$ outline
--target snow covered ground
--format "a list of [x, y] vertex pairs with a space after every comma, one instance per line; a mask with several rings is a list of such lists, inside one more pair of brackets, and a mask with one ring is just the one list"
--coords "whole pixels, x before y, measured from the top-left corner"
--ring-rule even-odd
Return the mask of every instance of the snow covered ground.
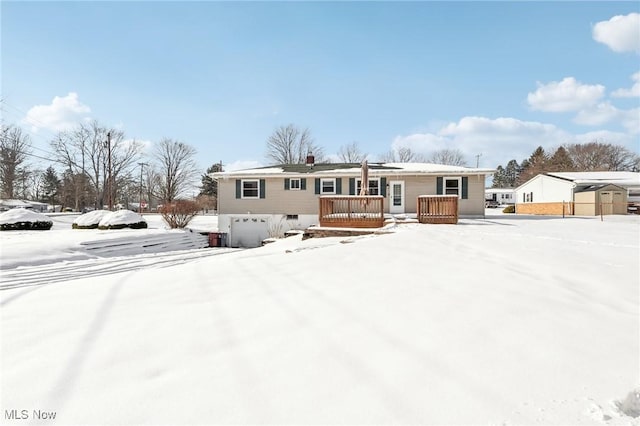
[[[490, 212], [485, 220], [461, 220], [458, 225], [400, 224], [385, 235], [302, 240], [298, 235], [252, 250], [206, 249], [105, 258], [74, 258], [79, 251], [78, 232], [64, 226], [58, 216], [51, 231], [33, 231], [19, 239], [1, 232], [2, 277], [37, 284], [0, 290], [2, 369], [0, 383], [2, 424], [364, 424], [583, 424], [640, 425], [640, 417], [627, 416], [620, 407], [629, 393], [640, 385], [639, 353], [640, 321], [640, 216], [596, 218], [523, 217]], [[28, 255], [32, 266], [9, 265], [5, 258]], [[91, 264], [123, 262], [97, 274], [91, 272]], [[55, 413], [55, 420], [37, 420], [40, 413]]]

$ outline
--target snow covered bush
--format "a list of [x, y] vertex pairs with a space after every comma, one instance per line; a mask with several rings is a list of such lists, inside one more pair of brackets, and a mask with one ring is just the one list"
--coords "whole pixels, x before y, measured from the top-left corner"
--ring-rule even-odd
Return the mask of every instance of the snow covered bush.
[[163, 205], [159, 210], [164, 220], [170, 228], [185, 228], [191, 220], [195, 217], [200, 209], [196, 202], [187, 200], [177, 200], [175, 202]]
[[129, 210], [117, 210], [119, 211], [111, 212], [102, 218], [98, 225], [98, 229], [104, 230], [111, 229], [121, 229], [125, 228], [138, 229], [143, 229], [148, 227], [147, 222], [138, 214]]
[[0, 214], [0, 231], [15, 230], [49, 230], [53, 224], [52, 220], [46, 215], [22, 208], [15, 208]]
[[638, 388], [628, 394], [626, 399], [620, 403], [620, 411], [626, 415], [635, 418], [640, 417], [640, 388]]
[[81, 215], [73, 221], [72, 225], [72, 229], [94, 229], [98, 228], [99, 224], [103, 218], [112, 212], [106, 210], [95, 210]]

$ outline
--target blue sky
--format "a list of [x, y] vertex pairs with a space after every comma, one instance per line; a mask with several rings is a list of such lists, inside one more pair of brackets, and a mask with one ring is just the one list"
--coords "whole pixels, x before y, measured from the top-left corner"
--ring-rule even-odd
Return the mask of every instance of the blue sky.
[[266, 140], [276, 127], [290, 123], [308, 129], [327, 154], [336, 154], [342, 146], [356, 141], [372, 161], [393, 148], [408, 147], [426, 155], [443, 148], [460, 148], [469, 165], [475, 166], [478, 153], [480, 167], [495, 167], [514, 158], [521, 162], [539, 145], [551, 150], [564, 143], [603, 141], [621, 144], [640, 152], [640, 7], [638, 2], [23, 2], [2, 1], [1, 6], [2, 86], [2, 112], [5, 123], [18, 123], [29, 132], [40, 155], [56, 132], [89, 118], [124, 129], [126, 136], [147, 142], [149, 151], [164, 136], [195, 146], [202, 169], [220, 160], [231, 168], [269, 164], [265, 158]]

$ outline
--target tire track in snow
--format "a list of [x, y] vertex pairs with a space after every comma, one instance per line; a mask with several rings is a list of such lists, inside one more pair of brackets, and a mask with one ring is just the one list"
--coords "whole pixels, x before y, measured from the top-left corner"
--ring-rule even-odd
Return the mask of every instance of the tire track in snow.
[[3, 270], [0, 290], [6, 290], [16, 288], [43, 285], [74, 280], [78, 279], [138, 270], [142, 269], [166, 267], [213, 256], [234, 252], [241, 249], [198, 249], [194, 250], [176, 252], [143, 254], [132, 256], [112, 258], [103, 258], [74, 261], [29, 267], [21, 267], [11, 270]]

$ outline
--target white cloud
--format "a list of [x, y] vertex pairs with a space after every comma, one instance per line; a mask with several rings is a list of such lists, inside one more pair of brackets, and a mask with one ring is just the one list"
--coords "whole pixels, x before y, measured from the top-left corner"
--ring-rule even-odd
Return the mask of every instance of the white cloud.
[[616, 52], [640, 52], [640, 13], [631, 13], [625, 16], [619, 15], [613, 17], [607, 21], [602, 21], [595, 24], [592, 31], [592, 35], [595, 40], [606, 45], [612, 50]]
[[630, 89], [619, 89], [612, 92], [611, 97], [640, 97], [640, 71], [631, 76], [631, 79], [635, 82]]
[[612, 105], [607, 101], [587, 109], [581, 110], [573, 120], [577, 124], [594, 126], [604, 124], [620, 118], [623, 112]]
[[[622, 124], [631, 134], [636, 135], [640, 134], [640, 108], [635, 108], [635, 109], [624, 111], [623, 110], [621, 120]], [[636, 151], [640, 148], [636, 137], [635, 147]]]
[[605, 95], [605, 87], [601, 85], [590, 85], [582, 84], [572, 77], [566, 77], [560, 82], [555, 81], [545, 84], [537, 83], [538, 89], [534, 92], [528, 94], [527, 100], [532, 109], [537, 110], [551, 112], [558, 112], [579, 111], [595, 104]]
[[467, 163], [475, 165], [475, 156], [481, 154], [480, 167], [495, 167], [499, 164], [505, 164], [511, 159], [521, 160], [528, 157], [538, 145], [550, 150], [571, 140], [573, 136], [553, 125], [505, 117], [494, 119], [483, 117], [464, 117], [457, 122], [450, 123], [434, 133], [419, 133], [396, 137], [392, 144], [393, 148], [407, 147], [418, 153], [426, 155], [445, 148], [455, 148], [461, 150], [467, 157]]
[[91, 109], [79, 101], [78, 94], [73, 91], [63, 97], [56, 96], [49, 105], [37, 105], [31, 108], [21, 123], [31, 125], [34, 132], [40, 129], [46, 129], [56, 132], [70, 129], [82, 121], [88, 118], [86, 114], [90, 113]]
[[551, 154], [558, 146], [573, 143], [585, 143], [597, 140], [622, 145], [638, 153], [639, 149], [636, 135], [640, 124], [640, 109], [630, 111], [616, 110], [616, 118], [620, 120], [629, 131], [628, 133], [602, 130], [578, 134], [572, 134], [554, 125], [505, 117], [494, 119], [483, 117], [464, 117], [457, 122], [449, 123], [433, 133], [416, 133], [404, 136], [397, 136], [392, 143], [392, 148], [397, 149], [401, 147], [411, 148], [415, 152], [427, 155], [444, 148], [456, 148], [466, 155], [467, 164], [475, 166], [475, 156], [481, 154], [479, 166], [491, 168], [506, 164], [511, 158], [520, 162], [531, 155], [535, 148], [541, 146]]
[[597, 126], [609, 123], [616, 123], [622, 125], [631, 134], [636, 134], [640, 133], [640, 108], [625, 110], [618, 109], [607, 101], [592, 108], [586, 109], [579, 112], [573, 121], [578, 124], [584, 125]]

